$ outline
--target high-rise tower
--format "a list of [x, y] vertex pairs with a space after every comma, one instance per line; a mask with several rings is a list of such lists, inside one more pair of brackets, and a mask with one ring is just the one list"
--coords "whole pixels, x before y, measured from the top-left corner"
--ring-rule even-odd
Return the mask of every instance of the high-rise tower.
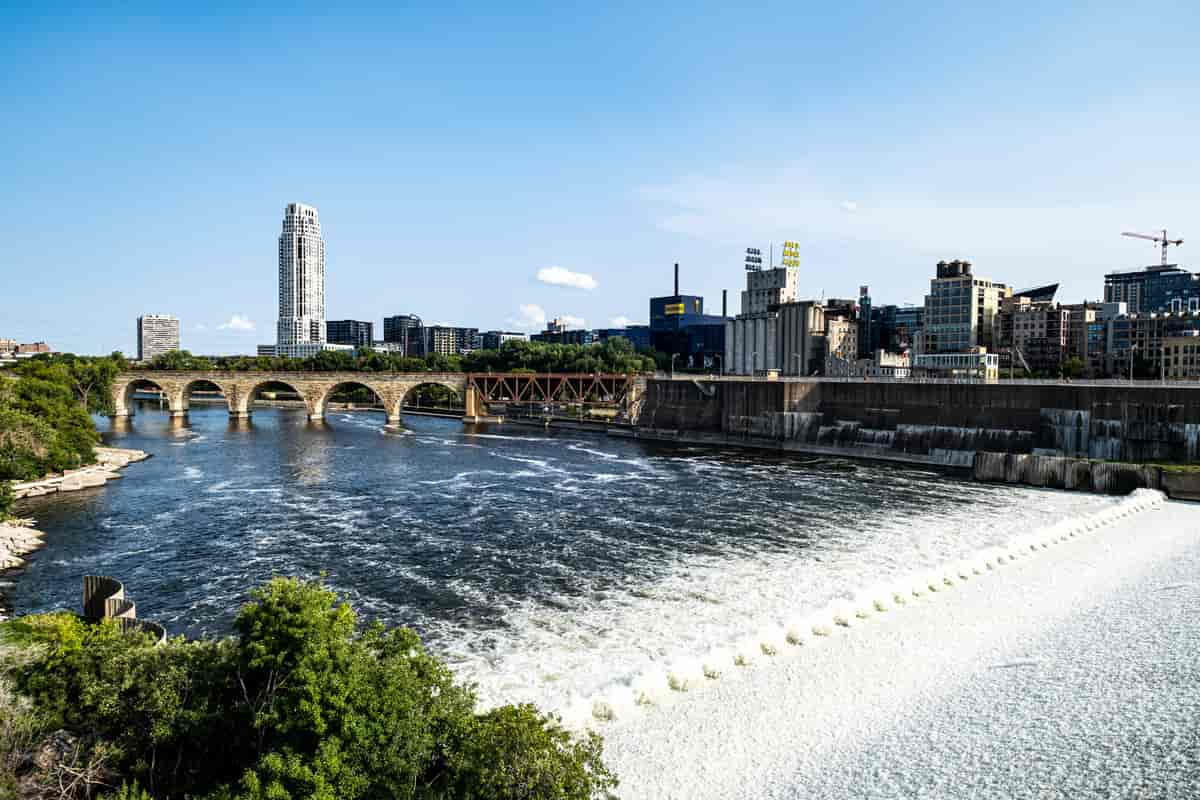
[[323, 349], [326, 341], [325, 298], [325, 243], [322, 239], [317, 208], [299, 203], [291, 203], [286, 206], [279, 242], [279, 314], [277, 330], [277, 354], [281, 356], [305, 357]]

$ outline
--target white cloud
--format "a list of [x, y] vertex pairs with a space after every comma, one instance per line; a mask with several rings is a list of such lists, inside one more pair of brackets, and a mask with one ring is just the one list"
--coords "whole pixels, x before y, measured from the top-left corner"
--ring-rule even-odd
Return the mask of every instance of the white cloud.
[[597, 288], [597, 282], [590, 274], [575, 272], [560, 266], [551, 266], [540, 269], [536, 275], [537, 280], [548, 284], [590, 290]]
[[851, 213], [858, 211], [858, 203], [854, 201], [846, 200], [840, 203], [841, 210]]
[[585, 319], [568, 314], [558, 316], [559, 321], [565, 326], [569, 328], [581, 328], [585, 327], [586, 323]]
[[194, 327], [194, 331], [207, 331], [207, 326], [202, 323], [196, 323]]
[[611, 325], [616, 328], [622, 328], [634, 325], [644, 325], [645, 323], [634, 321], [624, 316], [618, 316], [611, 319]]
[[525, 330], [540, 330], [544, 327], [547, 320], [545, 310], [540, 306], [536, 304], [523, 304], [519, 306], [519, 312], [517, 316], [509, 318], [509, 322], [516, 327]]
[[219, 330], [228, 330], [240, 332], [253, 332], [256, 328], [255, 323], [243, 315], [234, 313], [228, 321], [218, 326]]

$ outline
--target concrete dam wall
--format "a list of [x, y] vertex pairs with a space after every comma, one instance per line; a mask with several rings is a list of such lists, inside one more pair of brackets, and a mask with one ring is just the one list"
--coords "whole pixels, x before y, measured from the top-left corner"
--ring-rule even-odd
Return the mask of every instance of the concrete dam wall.
[[806, 380], [653, 380], [647, 380], [644, 400], [636, 424], [643, 429], [698, 432], [832, 450], [846, 450], [853, 455], [915, 456], [914, 460], [973, 469], [977, 452], [1115, 461], [1191, 462], [1200, 460], [1200, 387], [1163, 385], [1119, 385], [1076, 383], [1023, 383], [973, 384]]

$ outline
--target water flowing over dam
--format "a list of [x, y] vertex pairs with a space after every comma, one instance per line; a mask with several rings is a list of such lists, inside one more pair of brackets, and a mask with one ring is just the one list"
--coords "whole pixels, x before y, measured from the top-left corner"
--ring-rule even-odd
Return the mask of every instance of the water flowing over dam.
[[842, 450], [863, 455], [888, 455], [947, 466], [972, 467], [976, 453], [1026, 454], [1117, 461], [1192, 462], [1200, 457], [1200, 386], [1039, 383], [972, 384], [794, 379], [774, 381], [730, 378], [721, 380], [647, 380], [637, 425], [648, 431], [671, 430], [690, 433], [709, 433]]

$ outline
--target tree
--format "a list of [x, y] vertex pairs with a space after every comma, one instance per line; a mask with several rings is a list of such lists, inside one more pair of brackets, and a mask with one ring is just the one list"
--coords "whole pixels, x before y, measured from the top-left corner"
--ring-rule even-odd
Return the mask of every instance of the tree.
[[0, 522], [7, 518], [15, 498], [11, 483], [5, 479], [0, 479]]
[[213, 364], [209, 359], [192, 355], [188, 350], [173, 350], [157, 355], [148, 365], [151, 370], [209, 370], [213, 369]]
[[602, 761], [601, 741], [595, 734], [579, 740], [530, 706], [505, 707], [477, 715], [472, 689], [455, 683], [449, 667], [425, 651], [414, 631], [375, 624], [360, 631], [354, 611], [324, 586], [294, 579], [276, 579], [255, 591], [236, 617], [232, 639], [192, 642], [177, 637], [158, 647], [149, 636], [123, 633], [113, 623], [87, 624], [67, 613], [28, 617], [11, 625], [31, 648], [14, 666], [17, 686], [54, 727], [91, 738], [110, 749], [114, 785], [138, 783], [156, 798], [263, 799], [473, 798], [585, 800], [602, 796], [617, 783]]
[[1063, 377], [1071, 379], [1076, 379], [1082, 376], [1086, 368], [1085, 364], [1081, 358], [1074, 356], [1064, 361], [1061, 367], [1061, 372]]

